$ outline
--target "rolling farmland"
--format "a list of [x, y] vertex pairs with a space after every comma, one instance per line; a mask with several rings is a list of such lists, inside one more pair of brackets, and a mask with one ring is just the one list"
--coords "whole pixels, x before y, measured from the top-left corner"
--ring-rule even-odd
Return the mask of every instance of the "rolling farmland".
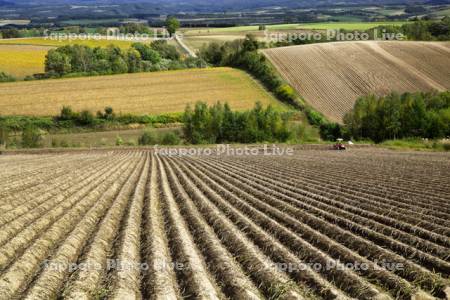
[[85, 151], [55, 154], [0, 156], [0, 293], [2, 299], [84, 299], [97, 298], [120, 299], [171, 299], [192, 298], [215, 299], [392, 299], [427, 299], [448, 297], [450, 284], [450, 156], [445, 153], [394, 152], [368, 147], [343, 153], [325, 150], [297, 150], [293, 156], [198, 156], [168, 157], [146, 150]]
[[281, 74], [305, 99], [312, 107], [325, 114], [331, 121], [342, 122], [343, 116], [352, 108], [356, 98], [369, 94], [383, 95], [393, 91], [402, 92], [408, 92], [438, 90], [450, 90], [450, 43], [418, 42], [372, 42], [340, 42], [288, 47], [265, 50], [265, 54], [275, 66]]
[[212, 104], [218, 101], [229, 103], [232, 108], [239, 110], [252, 108], [258, 100], [264, 105], [272, 104], [276, 107], [284, 107], [258, 83], [243, 71], [229, 68], [212, 68], [210, 69], [195, 69], [176, 71], [131, 74], [38, 81], [6, 83], [0, 84], [0, 110], [3, 115], [19, 115], [50, 116], [58, 114], [63, 106], [70, 106], [76, 110], [88, 110], [95, 112], [107, 106], [112, 106], [117, 113], [156, 114], [183, 112], [186, 104], [202, 101]]

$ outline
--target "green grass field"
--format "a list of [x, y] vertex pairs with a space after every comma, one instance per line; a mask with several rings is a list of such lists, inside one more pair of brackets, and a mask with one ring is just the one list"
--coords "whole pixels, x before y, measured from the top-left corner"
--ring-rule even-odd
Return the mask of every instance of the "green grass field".
[[[303, 29], [330, 30], [335, 29], [358, 30], [365, 30], [373, 28], [378, 26], [385, 25], [389, 25], [400, 26], [407, 22], [323, 22], [321, 23], [313, 23], [291, 24], [286, 24], [270, 25], [266, 26], [267, 30], [288, 30]], [[186, 30], [184, 32], [185, 35], [201, 35], [208, 34], [231, 33], [240, 33], [245, 32], [258, 31], [259, 27], [257, 26], [236, 26], [238, 27], [215, 28], [209, 28]]]

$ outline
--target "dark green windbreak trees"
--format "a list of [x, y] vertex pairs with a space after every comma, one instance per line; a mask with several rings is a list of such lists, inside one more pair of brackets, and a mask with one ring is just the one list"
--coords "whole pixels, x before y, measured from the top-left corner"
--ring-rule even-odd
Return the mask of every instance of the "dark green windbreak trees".
[[227, 104], [218, 103], [212, 106], [208, 107], [206, 103], [198, 102], [193, 110], [189, 105], [186, 109], [184, 116], [184, 136], [189, 143], [196, 144], [241, 143], [276, 142], [286, 142], [290, 137], [287, 119], [283, 117], [283, 114], [275, 110], [270, 106], [264, 108], [258, 102], [252, 110], [240, 112], [233, 112]]
[[384, 97], [367, 96], [359, 99], [355, 104], [353, 110], [344, 117], [345, 128], [348, 134], [357, 139], [370, 139], [376, 142], [381, 142], [388, 139], [409, 138], [413, 137], [422, 138], [442, 138], [450, 135], [450, 91], [439, 93], [417, 93], [413, 94], [407, 93], [401, 95], [394, 93]]

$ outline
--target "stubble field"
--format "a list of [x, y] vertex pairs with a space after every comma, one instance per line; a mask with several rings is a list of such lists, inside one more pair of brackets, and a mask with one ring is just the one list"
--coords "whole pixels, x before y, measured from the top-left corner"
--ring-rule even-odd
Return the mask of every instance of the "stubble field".
[[126, 150], [32, 155], [0, 156], [0, 294], [2, 299], [90, 299], [97, 298], [120, 299], [179, 299], [183, 298], [224, 299], [427, 299], [449, 297], [450, 251], [450, 157], [445, 153], [396, 152], [369, 148], [352, 150], [345, 153], [321, 150], [301, 150], [290, 156], [208, 156], [166, 157], [144, 150]]
[[270, 49], [263, 51], [285, 79], [316, 109], [324, 114], [332, 121], [341, 122], [346, 112], [351, 110], [357, 98], [369, 94], [384, 95], [394, 91], [401, 93], [409, 92], [439, 90], [441, 91], [450, 89], [450, 43], [446, 42], [371, 42], [342, 42], [317, 44]]
[[186, 105], [201, 101], [213, 104], [219, 101], [228, 102], [233, 109], [240, 110], [251, 109], [258, 100], [264, 105], [271, 104], [276, 107], [283, 108], [282, 104], [278, 101], [257, 82], [243, 71], [229, 68], [208, 68], [173, 71], [89, 77], [25, 82], [4, 83], [0, 85], [0, 110], [2, 115], [18, 115], [51, 116], [58, 114], [63, 106], [71, 106], [75, 111], [88, 110], [95, 112], [111, 105], [117, 113], [153, 114], [175, 113], [184, 111]]

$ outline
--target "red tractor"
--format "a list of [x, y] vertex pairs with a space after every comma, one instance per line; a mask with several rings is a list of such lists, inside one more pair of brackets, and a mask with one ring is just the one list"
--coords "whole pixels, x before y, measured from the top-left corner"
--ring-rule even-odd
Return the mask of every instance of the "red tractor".
[[344, 143], [343, 144], [343, 139], [337, 139], [337, 141], [335, 145], [333, 147], [334, 150], [342, 151], [346, 150], [346, 147]]

